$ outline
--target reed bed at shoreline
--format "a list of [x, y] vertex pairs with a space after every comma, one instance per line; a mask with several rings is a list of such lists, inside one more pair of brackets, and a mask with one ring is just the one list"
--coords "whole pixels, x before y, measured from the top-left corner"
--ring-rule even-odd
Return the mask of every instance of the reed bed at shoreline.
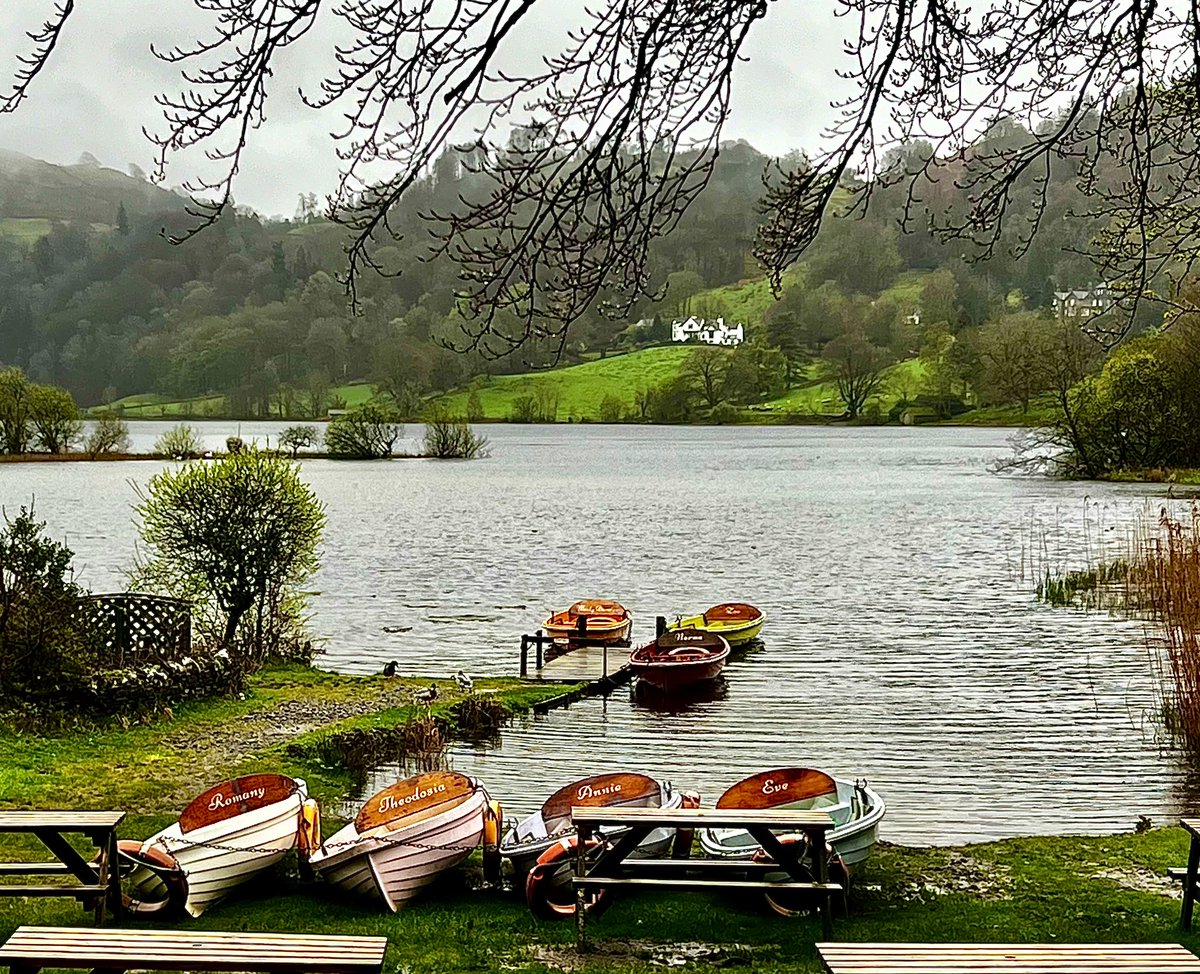
[[1188, 512], [1176, 518], [1164, 508], [1155, 524], [1142, 524], [1135, 538], [1136, 563], [1128, 584], [1135, 586], [1150, 623], [1147, 636], [1158, 672], [1164, 710], [1170, 729], [1192, 749], [1200, 751], [1200, 505], [1193, 502]]

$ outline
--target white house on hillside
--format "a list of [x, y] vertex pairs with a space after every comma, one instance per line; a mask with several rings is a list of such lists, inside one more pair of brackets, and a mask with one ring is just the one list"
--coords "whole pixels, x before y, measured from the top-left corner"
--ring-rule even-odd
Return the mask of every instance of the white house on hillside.
[[1103, 284], [1098, 286], [1094, 285], [1087, 288], [1059, 292], [1055, 292], [1054, 307], [1057, 317], [1072, 319], [1077, 318], [1086, 319], [1109, 310], [1114, 302], [1114, 293], [1108, 286]]
[[672, 342], [687, 342], [693, 339], [705, 344], [732, 346], [740, 344], [744, 339], [744, 326], [740, 323], [735, 326], [726, 325], [722, 316], [710, 323], [704, 319], [691, 316], [684, 321], [676, 320], [672, 322]]

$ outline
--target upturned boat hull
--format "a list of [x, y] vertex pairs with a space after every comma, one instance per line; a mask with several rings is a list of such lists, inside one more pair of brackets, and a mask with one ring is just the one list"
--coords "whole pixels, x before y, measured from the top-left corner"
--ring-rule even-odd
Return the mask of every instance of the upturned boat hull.
[[[305, 781], [274, 775], [252, 775], [213, 787], [190, 804], [177, 822], [143, 842], [142, 851], [155, 847], [173, 857], [187, 881], [186, 912], [195, 918], [238, 886], [277, 864], [296, 845], [301, 809], [306, 796]], [[153, 900], [166, 891], [161, 879], [148, 869], [136, 867], [124, 881], [127, 894]], [[208, 821], [235, 807], [231, 803], [250, 794], [251, 799], [241, 801], [238, 813]], [[252, 796], [260, 786], [264, 793], [259, 799]]]
[[483, 839], [487, 801], [486, 790], [472, 781], [472, 790], [425, 817], [409, 822], [402, 817], [393, 822], [386, 821], [360, 832], [363, 815], [329, 838], [311, 857], [310, 863], [316, 873], [334, 885], [357, 896], [375, 900], [394, 913], [440, 874], [466, 860]]

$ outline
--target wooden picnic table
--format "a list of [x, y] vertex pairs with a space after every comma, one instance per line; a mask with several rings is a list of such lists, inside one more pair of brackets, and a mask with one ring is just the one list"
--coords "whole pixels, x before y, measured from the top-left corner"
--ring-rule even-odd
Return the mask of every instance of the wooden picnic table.
[[[46, 897], [51, 896], [69, 896], [78, 899], [86, 910], [94, 907], [96, 924], [102, 924], [106, 907], [116, 920], [120, 922], [122, 911], [117, 846], [117, 827], [125, 817], [125, 812], [105, 811], [88, 812], [66, 811], [0, 811], [0, 833], [31, 834], [40, 840], [58, 861], [18, 862], [0, 862], [0, 877], [73, 876], [79, 883], [70, 884], [13, 885], [0, 882], [0, 896]], [[98, 849], [95, 861], [88, 861], [67, 840], [67, 835], [83, 835]]]
[[100, 930], [26, 926], [18, 928], [0, 950], [0, 967], [9, 966], [11, 974], [34, 974], [46, 967], [121, 973], [130, 970], [205, 972], [243, 971], [270, 974], [380, 974], [387, 944], [385, 937], [275, 934], [271, 933], [109, 929]]
[[1194, 906], [1200, 884], [1198, 873], [1200, 869], [1200, 819], [1192, 818], [1182, 818], [1179, 823], [1190, 835], [1190, 846], [1186, 871], [1170, 870], [1172, 877], [1183, 881], [1183, 897], [1181, 909], [1181, 924], [1184, 930], [1190, 930]]
[[[574, 879], [577, 949], [586, 949], [586, 889], [631, 886], [709, 890], [803, 891], [812, 895], [822, 918], [824, 937], [831, 936], [831, 894], [842, 891], [842, 885], [829, 883], [825, 834], [834, 827], [831, 817], [824, 811], [785, 809], [678, 809], [576, 806], [570, 812], [578, 833]], [[664, 828], [688, 829], [707, 828], [746, 829], [772, 861], [689, 859], [657, 859], [627, 858], [652, 831]], [[588, 844], [602, 827], [624, 828], [628, 830], [595, 858], [588, 858]], [[805, 835], [809, 843], [781, 843], [776, 832]], [[807, 849], [813, 849], [811, 873], [803, 860]], [[767, 880], [768, 873], [785, 872], [787, 880]], [[728, 879], [730, 873], [745, 873], [758, 878]]]
[[817, 949], [829, 974], [1200, 974], [1200, 959], [1179, 944], [1006, 944], [930, 943], [817, 943]]

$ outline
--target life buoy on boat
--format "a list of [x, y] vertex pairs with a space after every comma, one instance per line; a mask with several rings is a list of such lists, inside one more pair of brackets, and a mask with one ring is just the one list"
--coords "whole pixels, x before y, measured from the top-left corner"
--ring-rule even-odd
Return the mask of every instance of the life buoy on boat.
[[[527, 876], [525, 890], [527, 903], [534, 915], [541, 919], [552, 920], [573, 916], [575, 908], [575, 893], [570, 881], [562, 882], [564, 872], [569, 876], [578, 845], [578, 837], [568, 836], [557, 842], [541, 854]], [[599, 914], [607, 904], [610, 889], [602, 887], [585, 892], [584, 906], [589, 915]], [[594, 838], [589, 840], [586, 851], [590, 854], [607, 845], [602, 839]]]
[[186, 916], [185, 906], [189, 892], [187, 878], [174, 857], [159, 847], [153, 845], [143, 850], [141, 842], [129, 840], [118, 841], [119, 868], [123, 874], [131, 874], [139, 869], [149, 870], [165, 888], [165, 893], [161, 898], [150, 900], [141, 900], [127, 891], [122, 895], [123, 907], [128, 913], [141, 917], [172, 920]]
[[[808, 891], [766, 890], [764, 896], [767, 906], [780, 916], [793, 916], [809, 912], [817, 905], [816, 894]], [[828, 882], [841, 885], [844, 897], [849, 887], [849, 871], [840, 855], [836, 853], [831, 845], [825, 844]], [[806, 835], [780, 837], [780, 845], [788, 846], [800, 843], [807, 849], [809, 843]], [[752, 861], [758, 863], [773, 861], [763, 849], [759, 848], [755, 853]], [[805, 872], [807, 881], [816, 882], [816, 876], [810, 865], [806, 865]], [[801, 853], [811, 857], [811, 852]]]
[[483, 849], [482, 854], [484, 879], [496, 886], [502, 881], [502, 860], [500, 850], [500, 842], [503, 819], [501, 802], [489, 798], [485, 805], [484, 814]]
[[[676, 859], [683, 859], [690, 858], [691, 850], [694, 839], [694, 829], [686, 828], [678, 828], [672, 846], [672, 857]], [[684, 809], [697, 809], [701, 807], [701, 795], [695, 791], [685, 791], [680, 793], [681, 798], [680, 807]]]

